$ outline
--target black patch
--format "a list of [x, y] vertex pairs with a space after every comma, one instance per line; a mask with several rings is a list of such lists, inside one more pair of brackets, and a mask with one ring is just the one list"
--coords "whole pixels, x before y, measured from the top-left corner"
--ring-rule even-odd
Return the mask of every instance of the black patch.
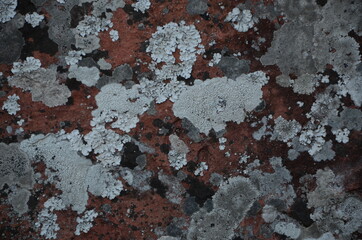
[[327, 2], [329, 0], [316, 0], [316, 3], [321, 6], [324, 6]]
[[134, 169], [137, 165], [136, 158], [142, 154], [140, 151], [138, 146], [131, 142], [127, 142], [129, 143], [125, 143], [123, 151], [123, 155], [121, 163], [122, 168], [123, 167], [127, 167], [131, 169]]
[[32, 195], [29, 198], [28, 202], [27, 203], [28, 207], [31, 212], [35, 210], [36, 206], [37, 206], [39, 201], [38, 201], [37, 197], [36, 197]]
[[21, 14], [24, 15], [27, 13], [30, 13], [37, 12], [37, 10], [35, 6], [31, 1], [27, 0], [18, 0], [17, 3], [16, 12]]
[[140, 45], [139, 51], [142, 52], [146, 52], [146, 50], [149, 45], [149, 41], [144, 41], [146, 42], [142, 42]]
[[145, 136], [148, 140], [151, 140], [152, 138], [152, 133], [148, 132], [150, 133], [146, 133]]
[[57, 72], [60, 73], [66, 73], [68, 70], [67, 69], [62, 67], [63, 66], [58, 66], [57, 68]]
[[187, 170], [192, 173], [197, 169], [197, 165], [196, 162], [192, 161], [188, 161], [187, 164]]
[[70, 12], [71, 16], [71, 28], [76, 28], [78, 25], [80, 21], [84, 20], [84, 16], [89, 14], [90, 13], [92, 8], [92, 4], [90, 3], [84, 3], [80, 6], [77, 5], [72, 8]]
[[210, 138], [211, 142], [215, 143], [218, 142], [218, 138], [216, 132], [215, 133], [214, 129], [211, 129], [209, 132], [208, 137]]
[[207, 13], [202, 14], [198, 15], [204, 19], [204, 20], [209, 21], [211, 19], [209, 14]]
[[165, 195], [168, 189], [168, 187], [161, 182], [158, 178], [159, 177], [153, 177], [150, 182], [150, 186], [155, 189], [157, 194], [158, 194], [163, 198], [165, 198]]
[[324, 71], [324, 75], [325, 74], [329, 76], [329, 84], [338, 84], [338, 82], [340, 79], [340, 78], [337, 72], [331, 69], [327, 69]]
[[71, 121], [63, 121], [59, 123], [60, 128], [62, 128], [62, 129], [67, 127], [71, 127], [72, 125]]
[[127, 20], [127, 24], [131, 26], [132, 24], [133, 26], [133, 20], [129, 19]]
[[256, 112], [259, 112], [264, 110], [266, 106], [266, 103], [263, 99], [258, 106], [254, 109]]
[[167, 124], [166, 122], [163, 126], [163, 128], [167, 129], [167, 133], [164, 135], [168, 135], [167, 136], [171, 134], [173, 132], [172, 129], [173, 126], [172, 123], [167, 122]]
[[210, 78], [209, 72], [203, 72], [202, 79], [205, 80]]
[[160, 119], [154, 119], [152, 123], [153, 125], [154, 126], [160, 128], [162, 128], [163, 124], [164, 124], [162, 120]]
[[68, 106], [75, 104], [74, 103], [74, 99], [71, 95], [68, 99], [68, 100], [66, 104]]
[[[144, 19], [147, 19], [149, 16], [148, 12], [143, 13], [138, 11], [135, 11], [131, 4], [126, 4], [123, 9], [131, 18], [132, 22], [140, 22]], [[128, 24], [128, 21], [127, 22]]]
[[58, 45], [49, 38], [48, 31], [48, 27], [46, 26], [42, 28], [40, 28], [40, 26], [34, 28], [29, 24], [25, 23], [23, 28], [19, 29], [21, 31], [26, 43], [22, 50], [21, 55], [21, 59], [25, 60], [26, 57], [33, 56], [32, 53], [34, 51], [38, 51], [42, 53], [46, 53], [52, 56], [54, 56], [58, 51]]
[[336, 142], [333, 146], [333, 148], [335, 151], [337, 156], [342, 157], [346, 157], [344, 156], [348, 155], [348, 150], [345, 146], [345, 144], [337, 143]]
[[72, 91], [73, 90], [80, 90], [80, 88], [81, 82], [80, 82], [73, 78], [69, 79], [69, 77], [66, 81], [65, 85]]
[[290, 213], [291, 217], [295, 219], [301, 223], [304, 227], [308, 227], [312, 225], [313, 223], [313, 222], [310, 217], [311, 212], [310, 209], [307, 208], [307, 204], [303, 199], [299, 198], [297, 198], [291, 207], [291, 211]]
[[84, 58], [89, 57], [93, 58], [97, 63], [99, 59], [103, 58], [107, 59], [105, 58], [108, 58], [108, 51], [94, 50], [94, 51], [88, 54], [86, 54]]
[[202, 207], [205, 202], [205, 201], [209, 199], [213, 196], [215, 192], [209, 187], [205, 184], [199, 181], [198, 179], [188, 176], [186, 180], [187, 183], [191, 185], [187, 191], [190, 195], [195, 197], [196, 198], [195, 201]]
[[235, 236], [237, 237], [233, 237], [232, 240], [245, 240], [239, 236]]
[[107, 76], [111, 77], [112, 75], [112, 70], [100, 70], [100, 72]]
[[191, 76], [191, 77], [187, 79], [183, 77], [179, 76], [177, 78], [178, 81], [182, 81], [185, 82], [186, 85], [190, 86], [194, 85], [195, 78]]
[[168, 144], [161, 144], [160, 149], [162, 153], [168, 154], [170, 150], [170, 145]]

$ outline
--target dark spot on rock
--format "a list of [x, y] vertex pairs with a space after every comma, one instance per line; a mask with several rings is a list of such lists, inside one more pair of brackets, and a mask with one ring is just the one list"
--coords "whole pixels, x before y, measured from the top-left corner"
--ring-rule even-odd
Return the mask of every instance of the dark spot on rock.
[[150, 186], [155, 189], [157, 194], [158, 194], [163, 198], [165, 198], [166, 193], [168, 189], [168, 187], [161, 182], [157, 177], [153, 177], [150, 182]]
[[16, 12], [21, 14], [24, 15], [27, 13], [37, 12], [36, 6], [30, 1], [28, 0], [18, 0], [17, 3]]
[[[130, 17], [129, 21], [130, 20], [132, 20], [132, 24], [134, 22], [140, 22], [144, 19], [147, 19], [149, 16], [148, 12], [143, 13], [139, 11], [135, 11], [135, 9], [130, 5], [132, 4], [126, 4], [123, 9]], [[128, 21], [127, 22], [128, 24]]]
[[96, 63], [99, 59], [103, 58], [107, 59], [105, 58], [108, 58], [108, 51], [102, 51], [97, 49], [90, 53], [85, 55], [85, 59], [86, 57], [90, 57], [94, 59], [95, 62], [96, 60]]
[[127, 24], [131, 26], [132, 24], [133, 26], [133, 21], [130, 19], [128, 19], [127, 22]]
[[70, 12], [71, 16], [71, 28], [76, 28], [78, 25], [80, 21], [84, 20], [84, 16], [89, 14], [90, 13], [92, 8], [92, 4], [90, 3], [84, 3], [80, 6], [77, 5], [72, 8]]
[[30, 212], [34, 211], [39, 202], [36, 196], [31, 195], [29, 198], [28, 202], [27, 203], [28, 207]]
[[162, 127], [164, 123], [163, 122], [161, 119], [154, 119], [152, 123], [153, 125], [154, 126], [160, 128]]
[[146, 52], [148, 45], [149, 47], [149, 42], [147, 41], [145, 41], [141, 43], [140, 46], [139, 51], [142, 52]]
[[202, 75], [202, 79], [205, 80], [210, 78], [209, 72], [203, 72]]
[[190, 195], [195, 197], [197, 199], [195, 200], [201, 207], [205, 203], [207, 199], [211, 198], [214, 194], [214, 191], [208, 186], [202, 182], [201, 182], [197, 179], [190, 176], [189, 175], [186, 179], [186, 182], [191, 185], [187, 191]]
[[191, 76], [191, 77], [187, 79], [183, 77], [179, 76], [177, 78], [178, 81], [182, 81], [185, 82], [186, 85], [190, 86], [194, 85], [194, 82], [195, 78]]
[[260, 103], [255, 109], [256, 112], [259, 112], [264, 110], [266, 106], [266, 103], [263, 99]]
[[207, 13], [203, 13], [205, 14], [200, 14], [200, 18], [201, 16], [204, 20], [209, 21], [211, 19], [209, 14]]
[[138, 146], [131, 142], [125, 143], [123, 153], [121, 164], [122, 167], [127, 167], [131, 169], [134, 169], [137, 165], [136, 158], [141, 155], [143, 154], [141, 153]]
[[60, 73], [66, 73], [68, 70], [65, 68], [61, 66], [58, 66], [57, 68], [57, 72]]
[[59, 124], [60, 127], [62, 128], [71, 127], [72, 125], [71, 121], [61, 121]]
[[236, 236], [231, 239], [233, 240], [245, 240], [239, 236]]
[[106, 76], [112, 76], [112, 70], [100, 70], [100, 72], [104, 74]]
[[73, 90], [78, 90], [76, 91], [80, 90], [80, 88], [81, 82], [80, 82], [73, 78], [69, 79], [69, 77], [66, 81], [65, 85], [72, 91]]
[[150, 133], [146, 133], [145, 136], [148, 140], [151, 140], [152, 138], [152, 133], [148, 132]]
[[316, 3], [321, 6], [324, 6], [327, 2], [329, 0], [316, 0]]
[[170, 145], [168, 144], [161, 144], [160, 147], [161, 152], [167, 154], [169, 153], [170, 149]]
[[54, 56], [58, 51], [58, 45], [50, 39], [48, 33], [48, 28], [50, 28], [46, 26], [42, 28], [38, 26], [34, 28], [29, 24], [25, 23], [23, 28], [19, 29], [22, 33], [25, 40], [26, 44], [23, 48], [21, 54], [21, 59], [25, 60], [26, 57], [33, 56], [33, 51], [38, 51], [42, 53], [46, 53], [52, 56]]
[[310, 209], [307, 208], [307, 204], [303, 199], [299, 198], [297, 198], [291, 207], [291, 211], [290, 213], [291, 217], [295, 219], [301, 223], [304, 227], [309, 227], [313, 222], [310, 217], [311, 212]]
[[187, 164], [187, 170], [192, 173], [197, 169], [197, 163], [193, 161], [188, 161]]
[[337, 156], [342, 157], [344, 157], [348, 155], [348, 149], [346, 149], [345, 145], [340, 143], [335, 143], [333, 147], [335, 151]]

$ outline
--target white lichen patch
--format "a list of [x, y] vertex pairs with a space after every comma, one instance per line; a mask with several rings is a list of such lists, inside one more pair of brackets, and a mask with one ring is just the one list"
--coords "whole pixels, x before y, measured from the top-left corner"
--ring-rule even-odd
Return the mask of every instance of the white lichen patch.
[[81, 148], [85, 156], [89, 154], [89, 150], [92, 150], [96, 155], [97, 160], [105, 166], [114, 166], [119, 165], [121, 161], [121, 157], [118, 153], [122, 151], [124, 144], [131, 141], [131, 138], [127, 135], [120, 135], [113, 131], [108, 129], [101, 125], [93, 127], [92, 131], [85, 135], [83, 140], [87, 144]]
[[336, 141], [340, 143], [348, 143], [349, 141], [349, 137], [348, 137], [350, 132], [351, 131], [346, 128], [342, 129], [332, 130], [332, 132], [336, 137]]
[[95, 85], [99, 79], [100, 75], [100, 72], [98, 68], [96, 67], [79, 67], [75, 65], [71, 65], [70, 69], [69, 67], [69, 72], [68, 77], [71, 78], [76, 78], [76, 79], [84, 84], [89, 87], [94, 86], [96, 86]]
[[219, 53], [215, 53], [214, 55], [213, 53], [213, 57], [212, 59], [209, 63], [208, 65], [211, 67], [219, 63], [222, 57], [223, 56]]
[[1, 0], [0, 3], [0, 22], [3, 23], [7, 22], [13, 18], [15, 16], [16, 12], [15, 10], [17, 6], [17, 0]]
[[31, 14], [27, 13], [25, 16], [25, 21], [30, 24], [33, 28], [39, 26], [40, 22], [44, 19], [44, 15], [41, 15], [35, 12]]
[[81, 21], [79, 23], [75, 30], [76, 34], [82, 37], [85, 37], [91, 35], [97, 35], [99, 32], [108, 30], [109, 28], [113, 26], [113, 24], [110, 20], [96, 17], [94, 16], [85, 16], [85, 18]]
[[140, 81], [139, 92], [146, 97], [148, 97], [154, 99], [157, 104], [162, 103], [166, 101], [168, 99], [173, 102], [175, 102], [179, 97], [181, 93], [187, 89], [187, 88], [186, 84], [182, 81], [172, 80], [171, 81], [167, 83], [163, 81], [154, 81], [144, 78]]
[[294, 92], [300, 94], [309, 94], [313, 93], [316, 87], [320, 85], [319, 84], [321, 78], [319, 75], [303, 74], [295, 80], [293, 80], [293, 84], [292, 82]]
[[73, 50], [69, 51], [67, 56], [65, 56], [65, 60], [67, 65], [75, 65], [83, 58], [81, 57], [85, 55], [85, 52], [84, 51], [80, 51]]
[[274, 132], [272, 138], [272, 139], [276, 139], [275, 138], [280, 141], [287, 142], [294, 137], [299, 133], [301, 129], [301, 125], [295, 120], [291, 120], [289, 121], [280, 116], [275, 120], [275, 123]]
[[[193, 65], [196, 60], [196, 57], [204, 51], [204, 47], [201, 43], [201, 37], [198, 31], [194, 25], [187, 25], [183, 20], [179, 24], [172, 22], [161, 27], [157, 27], [157, 31], [153, 33], [146, 51], [151, 53], [152, 62], [150, 68], [155, 71], [156, 76], [161, 80], [170, 79], [176, 80], [178, 76], [182, 77], [187, 79], [191, 77], [191, 73]], [[178, 49], [179, 53], [179, 59], [176, 59], [174, 55]], [[159, 63], [163, 63], [162, 67], [157, 67]]]
[[18, 74], [27, 73], [37, 70], [41, 67], [41, 61], [33, 57], [27, 57], [25, 61], [23, 62], [14, 62], [11, 72], [14, 74]]
[[118, 40], [119, 40], [119, 32], [117, 30], [113, 30], [113, 28], [109, 33], [111, 40], [114, 42]]
[[246, 32], [251, 28], [253, 27], [254, 23], [253, 17], [251, 11], [247, 9], [243, 10], [241, 10], [238, 8], [233, 8], [231, 12], [229, 13], [225, 19], [226, 22], [231, 22], [234, 28], [235, 29], [240, 32]]
[[6, 101], [4, 103], [2, 107], [2, 109], [7, 111], [10, 115], [15, 115], [17, 111], [21, 110], [20, 109], [20, 106], [17, 101], [21, 98], [15, 94], [14, 94], [10, 96], [9, 95]]
[[99, 164], [92, 164], [92, 162], [79, 154], [78, 151], [74, 150], [75, 142], [69, 139], [78, 139], [75, 135], [71, 136], [62, 132], [57, 134], [39, 135], [32, 135], [30, 139], [25, 140], [21, 142], [20, 149], [26, 153], [35, 161], [43, 161], [47, 168], [45, 172], [48, 178], [48, 182], [53, 183], [63, 193], [59, 196], [66, 208], [71, 206], [72, 210], [82, 213], [86, 208], [88, 197], [88, 191], [96, 196], [106, 197], [112, 199], [119, 195], [123, 188], [122, 182], [118, 180], [105, 168]]
[[77, 217], [76, 221], [78, 223], [76, 228], [75, 235], [80, 235], [82, 231], [83, 232], [86, 233], [90, 230], [93, 225], [92, 223], [94, 219], [98, 216], [98, 213], [94, 210], [88, 210], [90, 211], [86, 211], [82, 217]]
[[132, 4], [132, 8], [133, 6], [135, 10], [140, 12], [144, 13], [150, 8], [151, 4], [150, 0], [137, 0], [136, 2]]
[[302, 130], [299, 140], [301, 144], [306, 145], [310, 147], [308, 151], [309, 155], [314, 155], [321, 150], [325, 142], [326, 131], [324, 127], [322, 126], [318, 126], [317, 128], [313, 129], [306, 129]]
[[60, 84], [57, 80], [57, 73], [56, 69], [52, 68], [46, 68], [48, 69], [41, 68], [34, 70], [40, 65], [33, 65], [29, 66], [23, 65], [23, 67], [17, 67], [13, 68], [17, 73], [13, 76], [8, 78], [10, 86], [13, 86], [21, 88], [25, 91], [30, 90], [32, 94], [32, 101], [42, 101], [45, 105], [49, 107], [53, 107], [63, 105], [68, 101], [68, 99], [72, 94], [65, 84]]
[[139, 94], [138, 85], [134, 85], [131, 89], [127, 89], [122, 85], [117, 83], [113, 83], [104, 86], [99, 94], [95, 96], [98, 108], [92, 112], [93, 118], [90, 125], [95, 126], [101, 124], [107, 123], [111, 123], [112, 128], [118, 128], [128, 133], [132, 128], [134, 128], [139, 120], [138, 116], [145, 112], [149, 107], [152, 99]]
[[219, 150], [225, 150], [225, 144], [227, 141], [227, 139], [223, 137], [222, 137], [218, 139], [219, 143]]
[[231, 121], [239, 123], [244, 121], [247, 113], [252, 111], [260, 104], [262, 97], [261, 87], [268, 82], [268, 78], [263, 72], [259, 71], [248, 74], [244, 74], [234, 80], [226, 78], [215, 78], [204, 81], [196, 80], [194, 86], [183, 92], [173, 106], [174, 115], [180, 118], [186, 118], [193, 123], [194, 126], [198, 128], [200, 132], [207, 134], [212, 128], [217, 132], [226, 128], [226, 122]]
[[195, 175], [198, 176], [204, 176], [204, 171], [207, 171], [208, 170], [208, 166], [206, 162], [201, 162], [198, 167], [194, 172]]
[[47, 209], [43, 209], [38, 216], [38, 221], [35, 223], [35, 227], [40, 228], [40, 235], [45, 237], [47, 239], [57, 239], [57, 233], [60, 229], [60, 228], [57, 222], [57, 215]]
[[170, 166], [178, 170], [185, 166], [187, 162], [186, 156], [189, 151], [189, 149], [185, 143], [176, 135], [172, 134], [169, 138], [171, 145], [171, 149], [168, 154], [168, 159], [170, 163]]

